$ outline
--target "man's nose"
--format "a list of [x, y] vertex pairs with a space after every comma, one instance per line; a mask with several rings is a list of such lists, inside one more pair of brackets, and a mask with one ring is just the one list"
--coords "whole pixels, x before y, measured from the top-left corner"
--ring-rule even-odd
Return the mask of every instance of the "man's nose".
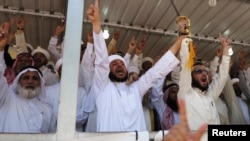
[[123, 66], [123, 64], [121, 63], [119, 63], [118, 66]]
[[27, 82], [30, 84], [33, 84], [34, 80], [33, 78], [29, 78]]

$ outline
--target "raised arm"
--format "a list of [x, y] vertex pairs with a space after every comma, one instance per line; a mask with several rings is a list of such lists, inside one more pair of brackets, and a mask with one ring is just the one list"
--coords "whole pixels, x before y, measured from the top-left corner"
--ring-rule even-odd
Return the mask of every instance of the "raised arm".
[[136, 42], [137, 42], [135, 38], [136, 37], [132, 37], [132, 38], [129, 43], [129, 46], [127, 52], [124, 57], [124, 59], [127, 65], [128, 64], [130, 66], [136, 66], [132, 63], [135, 63], [130, 61], [132, 60], [130, 59], [133, 54], [134, 51], [136, 47]]
[[222, 60], [220, 64], [218, 69], [218, 73], [214, 75], [212, 79], [213, 79], [210, 85], [210, 86], [213, 90], [212, 95], [213, 95], [215, 99], [220, 95], [225, 85], [227, 80], [228, 80], [229, 74], [229, 69], [230, 57], [228, 53], [229, 49], [229, 42], [228, 38], [222, 38], [221, 34], [219, 34], [219, 37], [223, 48], [222, 55]]
[[169, 51], [164, 54], [147, 72], [143, 75], [140, 78], [137, 82], [138, 82], [140, 92], [142, 95], [140, 96], [144, 97], [143, 96], [149, 88], [150, 88], [156, 83], [158, 79], [162, 78], [166, 78], [164, 77], [173, 70], [173, 68], [179, 64], [179, 60], [175, 56], [179, 49], [180, 49], [181, 43], [184, 37], [185, 36], [179, 36], [181, 37], [177, 37], [177, 39], [175, 43], [171, 46]]
[[93, 83], [94, 67], [94, 62], [95, 56], [94, 52], [93, 35], [92, 31], [88, 33], [88, 39], [87, 46], [82, 58], [80, 66], [80, 70], [79, 75], [80, 75], [79, 86], [83, 86], [88, 93]]
[[185, 94], [191, 89], [191, 80], [192, 82], [191, 75], [191, 69], [188, 68], [187, 65], [189, 54], [189, 46], [188, 46], [191, 39], [187, 38], [183, 39], [182, 42], [180, 52], [180, 57], [181, 61], [180, 66], [181, 67], [180, 70], [181, 70], [180, 73], [179, 85], [185, 87], [180, 87], [178, 93], [178, 97], [183, 98], [184, 98]]
[[109, 44], [108, 45], [108, 54], [110, 55], [116, 52], [117, 52], [117, 49], [116, 45], [118, 40], [120, 36], [120, 30], [119, 30], [115, 31], [115, 32]]
[[219, 65], [219, 60], [221, 59], [222, 55], [222, 48], [219, 48], [216, 52], [216, 56], [214, 58], [210, 63], [210, 67], [211, 75], [213, 76], [217, 71], [217, 69]]
[[15, 31], [15, 36], [16, 46], [20, 48], [23, 48], [22, 51], [28, 52], [26, 45], [26, 42], [24, 32], [25, 26], [27, 21], [27, 17], [25, 16], [23, 17], [22, 17], [19, 19], [18, 20], [16, 24], [17, 28], [16, 33]]
[[6, 45], [8, 40], [8, 36], [10, 25], [9, 23], [5, 23], [0, 26], [1, 30], [0, 28], [0, 107], [5, 103], [7, 96], [11, 96], [8, 93], [8, 87], [9, 89], [7, 82], [5, 75], [4, 77], [4, 72], [6, 67], [4, 61], [4, 49]]
[[98, 0], [95, 0], [95, 4], [90, 5], [89, 9], [87, 11], [88, 18], [91, 20], [93, 28], [94, 45], [95, 55], [95, 60], [94, 64], [95, 69], [93, 82], [92, 89], [94, 90], [94, 94], [99, 94], [102, 89], [107, 83], [109, 81], [109, 77], [108, 76], [110, 71], [109, 66], [109, 62], [107, 49], [105, 41], [103, 35], [101, 31], [101, 25], [99, 11], [99, 5]]
[[58, 41], [61, 34], [64, 32], [65, 28], [65, 24], [61, 25], [59, 25], [57, 26], [54, 34], [50, 39], [48, 47], [48, 50], [51, 55], [54, 59], [59, 60], [61, 58], [62, 58], [63, 51], [63, 47], [64, 43], [63, 41], [60, 45], [58, 45]]

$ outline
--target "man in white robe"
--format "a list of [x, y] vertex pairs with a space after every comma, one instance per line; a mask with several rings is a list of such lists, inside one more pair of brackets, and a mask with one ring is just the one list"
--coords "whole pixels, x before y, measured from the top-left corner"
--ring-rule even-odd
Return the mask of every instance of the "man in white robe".
[[43, 74], [43, 77], [45, 81], [45, 85], [48, 86], [53, 85], [57, 83], [58, 83], [59, 80], [56, 74], [51, 71], [47, 66], [47, 64], [50, 59], [50, 55], [48, 51], [47, 50], [40, 47], [37, 47], [36, 49], [31, 52], [33, 53], [31, 53], [34, 58], [35, 62], [35, 66], [40, 69], [40, 70]]
[[4, 52], [3, 52], [6, 41], [6, 37], [2, 37], [0, 40], [0, 90], [0, 132], [17, 133], [49, 133], [50, 124], [52, 116], [52, 110], [46, 101], [45, 96], [45, 85], [40, 70], [32, 67], [23, 68], [18, 74], [12, 84], [10, 88], [8, 85], [6, 79], [3, 75], [5, 68], [3, 57]]
[[129, 85], [126, 84], [128, 76], [127, 65], [122, 57], [118, 55], [111, 55], [109, 58], [108, 54], [106, 44], [101, 31], [101, 25], [99, 15], [99, 10], [98, 1], [96, 0], [95, 5], [91, 5], [87, 12], [88, 16], [91, 21], [93, 25], [93, 31], [95, 54], [96, 55], [95, 62], [95, 71], [93, 83], [90, 93], [91, 95], [95, 95], [95, 101], [97, 113], [97, 132], [106, 132], [129, 131], [145, 131], [146, 129], [145, 121], [143, 113], [142, 104], [142, 98], [146, 91], [153, 86], [157, 79], [165, 77], [179, 62], [179, 61], [175, 56], [180, 47], [180, 44], [183, 37], [179, 37], [172, 47], [171, 47], [167, 53], [162, 56], [162, 58], [137, 81]]
[[[85, 131], [86, 127], [86, 123], [88, 119], [89, 111], [93, 111], [91, 109], [95, 107], [95, 104], [90, 100], [86, 100], [87, 98], [90, 99], [93, 97], [88, 97], [87, 93], [88, 93], [90, 88], [92, 84], [94, 71], [93, 64], [94, 60], [93, 47], [93, 39], [92, 32], [88, 34], [88, 40], [86, 48], [81, 47], [81, 55], [80, 60], [81, 59], [79, 71], [79, 80], [78, 85], [79, 85], [78, 89], [77, 100], [77, 104], [76, 125], [76, 130], [80, 132]], [[62, 58], [60, 58], [56, 63], [55, 68], [58, 73], [59, 79], [59, 83], [56, 84], [51, 86], [46, 87], [46, 92], [48, 101], [51, 106], [52, 106], [53, 112], [55, 116], [55, 123], [51, 123], [53, 128], [51, 132], [55, 132], [56, 131], [57, 123], [56, 123], [58, 115], [58, 111], [60, 95], [60, 83], [62, 64]], [[90, 125], [93, 126], [93, 124]]]
[[188, 68], [187, 65], [189, 54], [189, 47], [188, 45], [190, 40], [191, 39], [187, 38], [182, 41], [182, 46], [180, 51], [181, 63], [181, 68], [179, 86], [181, 86], [178, 93], [178, 97], [184, 99], [186, 103], [187, 113], [187, 117], [189, 125], [191, 130], [197, 130], [203, 123], [214, 124], [220, 124], [220, 120], [219, 117], [218, 112], [215, 105], [215, 99], [217, 99], [221, 93], [228, 79], [229, 73], [229, 67], [230, 57], [228, 54], [229, 45], [227, 40], [220, 38], [223, 48], [223, 52], [222, 61], [220, 64], [218, 74], [214, 74], [211, 84], [209, 81], [208, 71], [204, 65], [198, 64], [194, 65], [192, 69]]
[[[58, 111], [60, 98], [60, 84], [61, 84], [60, 82], [56, 84], [51, 86], [47, 86], [46, 89], [46, 97], [53, 110], [54, 118], [55, 118], [53, 123], [51, 123], [51, 127], [52, 127], [50, 132], [56, 132], [57, 126]], [[84, 105], [87, 97], [87, 93], [85, 89], [82, 87], [78, 87], [77, 96], [76, 122], [76, 131], [82, 132], [83, 130], [84, 132], [83, 125], [86, 124], [88, 117], [88, 113], [84, 111]], [[61, 57], [56, 63], [55, 67], [58, 72], [59, 76], [60, 79], [61, 77], [62, 59]]]

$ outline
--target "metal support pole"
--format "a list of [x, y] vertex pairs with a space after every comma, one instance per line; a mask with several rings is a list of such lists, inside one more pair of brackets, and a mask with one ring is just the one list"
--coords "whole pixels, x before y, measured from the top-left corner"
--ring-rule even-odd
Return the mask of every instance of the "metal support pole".
[[70, 140], [74, 138], [76, 130], [75, 131], [76, 115], [77, 94], [78, 92], [78, 80], [80, 60], [81, 35], [82, 35], [82, 24], [84, 4], [84, 0], [68, 0], [68, 6], [66, 23], [66, 27], [64, 42], [63, 62], [62, 69], [62, 75], [61, 82], [59, 110], [58, 117], [57, 132], [57, 136], [59, 140]]

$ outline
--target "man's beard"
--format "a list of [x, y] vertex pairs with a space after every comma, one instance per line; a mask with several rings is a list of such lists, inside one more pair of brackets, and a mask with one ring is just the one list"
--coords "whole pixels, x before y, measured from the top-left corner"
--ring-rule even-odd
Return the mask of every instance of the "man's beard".
[[116, 77], [114, 73], [110, 72], [109, 75], [110, 80], [116, 82], [123, 82], [127, 81], [128, 77], [128, 73], [122, 78], [120, 78]]
[[18, 94], [22, 97], [27, 99], [31, 99], [37, 96], [38, 96], [38, 95], [40, 91], [40, 87], [34, 88], [36, 89], [26, 88], [19, 85], [17, 88]]
[[202, 91], [206, 91], [208, 88], [208, 84], [205, 86], [201, 86], [199, 82], [192, 77], [192, 87], [194, 87], [198, 88]]
[[171, 100], [173, 99], [168, 98], [166, 102], [169, 107], [175, 112], [178, 112], [178, 106], [177, 101]]

